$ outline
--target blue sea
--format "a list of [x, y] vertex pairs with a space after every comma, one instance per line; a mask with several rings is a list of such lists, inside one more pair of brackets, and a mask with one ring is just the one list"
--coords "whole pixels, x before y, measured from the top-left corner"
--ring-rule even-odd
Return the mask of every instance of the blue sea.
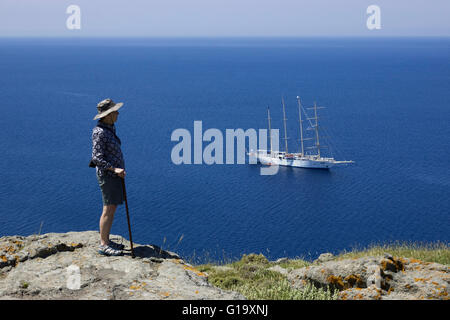
[[[97, 230], [102, 207], [101, 196], [94, 170], [88, 167], [92, 149], [91, 135], [98, 102], [108, 97], [123, 104], [116, 127], [125, 158], [127, 175], [126, 184], [134, 243], [154, 244], [196, 261], [232, 259], [248, 253], [262, 253], [270, 259], [303, 257], [313, 259], [323, 252], [337, 253], [357, 247], [396, 241], [449, 243], [450, 225], [450, 38], [372, 38], [146, 39], [24, 39], [0, 39], [0, 119], [1, 133], [0, 236], [91, 230]], [[216, 128], [225, 134], [226, 129], [267, 129], [267, 105], [271, 108], [272, 126], [283, 132], [281, 97], [285, 99], [290, 151], [298, 151], [297, 94], [306, 107], [318, 103], [320, 119], [336, 158], [356, 161], [354, 165], [327, 171], [280, 167], [278, 175], [260, 176], [260, 165], [248, 164], [173, 164], [170, 153], [177, 142], [171, 141], [171, 132], [183, 127], [193, 133], [194, 121], [202, 121], [203, 129]], [[119, 206], [111, 233], [128, 237], [125, 207]]]

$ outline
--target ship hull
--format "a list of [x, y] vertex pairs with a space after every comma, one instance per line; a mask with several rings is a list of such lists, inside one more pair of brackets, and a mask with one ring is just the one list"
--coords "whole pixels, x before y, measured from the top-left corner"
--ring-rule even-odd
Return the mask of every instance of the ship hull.
[[261, 164], [268, 165], [278, 165], [283, 166], [303, 168], [320, 169], [328, 169], [335, 166], [340, 164], [339, 162], [323, 160], [317, 159], [319, 160], [311, 159], [289, 159], [281, 158], [283, 159], [261, 155], [257, 155], [257, 159]]

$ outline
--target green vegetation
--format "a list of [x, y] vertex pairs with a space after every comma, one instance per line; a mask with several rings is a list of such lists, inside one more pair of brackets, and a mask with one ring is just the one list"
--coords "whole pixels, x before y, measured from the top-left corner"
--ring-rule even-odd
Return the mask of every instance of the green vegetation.
[[[208, 279], [210, 283], [225, 290], [230, 290], [239, 292], [244, 295], [247, 299], [257, 300], [261, 299], [280, 300], [328, 300], [337, 299], [337, 292], [333, 293], [322, 289], [318, 289], [308, 283], [303, 290], [294, 289], [290, 285], [285, 275], [268, 269], [276, 264], [270, 262], [261, 254], [257, 255], [255, 254], [243, 255], [241, 260], [222, 266], [216, 266], [209, 264], [197, 266], [198, 271], [209, 273]], [[295, 261], [292, 260], [282, 264], [288, 268], [295, 268], [310, 265], [307, 262], [299, 260]]]
[[[330, 300], [337, 299], [338, 291], [326, 290], [315, 287], [308, 282], [302, 290], [291, 287], [285, 275], [269, 268], [276, 266], [289, 270], [310, 266], [313, 262], [302, 259], [291, 259], [278, 263], [268, 261], [262, 254], [244, 254], [240, 260], [219, 265], [214, 263], [209, 263], [195, 266], [197, 269], [208, 274], [208, 281], [212, 284], [225, 290], [238, 291], [248, 299], [257, 300], [262, 299], [285, 300]], [[450, 266], [450, 249], [448, 244], [440, 243], [427, 244], [415, 243], [396, 242], [391, 244], [373, 245], [366, 248], [355, 248], [349, 252], [345, 251], [335, 256], [335, 260], [339, 260], [372, 256], [381, 256], [388, 253], [396, 257], [412, 258], [428, 262], [434, 262]]]

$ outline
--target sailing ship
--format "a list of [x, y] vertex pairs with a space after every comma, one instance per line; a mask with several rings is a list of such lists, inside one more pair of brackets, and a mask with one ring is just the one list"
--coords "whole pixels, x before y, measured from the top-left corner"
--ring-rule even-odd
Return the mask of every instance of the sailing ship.
[[[318, 108], [315, 102], [313, 107], [308, 109], [314, 110], [314, 117], [310, 118], [305, 111], [301, 104], [299, 95], [297, 97], [299, 118], [300, 140], [300, 150], [296, 153], [288, 153], [288, 141], [286, 126], [286, 117], [284, 100], [282, 97], [284, 131], [285, 151], [276, 151], [272, 149], [272, 142], [270, 110], [268, 106], [268, 125], [270, 141], [270, 150], [264, 150], [258, 149], [256, 152], [252, 150], [247, 155], [256, 157], [259, 162], [265, 165], [277, 165], [304, 168], [328, 169], [332, 167], [346, 165], [354, 163], [354, 161], [348, 160], [336, 160], [332, 157], [324, 157], [321, 153], [321, 148], [325, 147], [320, 144], [319, 125], [317, 111]], [[314, 130], [314, 138], [304, 138], [303, 127], [302, 110], [305, 115], [309, 123], [307, 130]], [[314, 140], [314, 145], [306, 148], [316, 150], [312, 152], [305, 152], [304, 140]]]

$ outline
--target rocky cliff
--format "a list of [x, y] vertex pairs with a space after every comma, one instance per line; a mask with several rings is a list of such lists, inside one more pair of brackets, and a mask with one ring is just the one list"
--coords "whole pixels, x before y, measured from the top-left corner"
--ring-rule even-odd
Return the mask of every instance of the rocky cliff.
[[[106, 257], [98, 254], [99, 233], [95, 231], [86, 232], [52, 233], [30, 237], [10, 236], [0, 238], [0, 299], [188, 299], [218, 299], [239, 300], [246, 298], [239, 293], [220, 289], [210, 284], [207, 274], [187, 263], [175, 253], [163, 250], [157, 246], [135, 244], [135, 258], [126, 250], [124, 256], [114, 257]], [[289, 259], [285, 258], [270, 262], [266, 259], [247, 259], [250, 263], [261, 260], [260, 265], [254, 266], [250, 265], [240, 268], [248, 273], [263, 267], [282, 275], [293, 289], [303, 290], [309, 285], [338, 292], [337, 299], [438, 299], [449, 300], [448, 293], [450, 282], [450, 268], [445, 265], [408, 258], [395, 257], [387, 253], [382, 256], [368, 256], [350, 259], [340, 259], [330, 254], [323, 254], [314, 262], [304, 267], [290, 267]], [[213, 266], [214, 272], [230, 273], [234, 277], [238, 271], [229, 266]], [[114, 241], [122, 243], [129, 249], [129, 241], [119, 236], [110, 236]]]
[[[234, 292], [224, 291], [208, 283], [206, 274], [200, 272], [180, 258], [177, 254], [163, 250], [156, 246], [133, 244], [136, 258], [132, 258], [128, 250], [123, 257], [106, 257], [98, 254], [99, 233], [94, 231], [85, 232], [53, 233], [36, 236], [9, 236], [0, 238], [0, 299], [166, 299], [245, 299], [242, 295]], [[129, 249], [129, 241], [119, 236], [110, 236], [117, 242], [122, 243]]]

